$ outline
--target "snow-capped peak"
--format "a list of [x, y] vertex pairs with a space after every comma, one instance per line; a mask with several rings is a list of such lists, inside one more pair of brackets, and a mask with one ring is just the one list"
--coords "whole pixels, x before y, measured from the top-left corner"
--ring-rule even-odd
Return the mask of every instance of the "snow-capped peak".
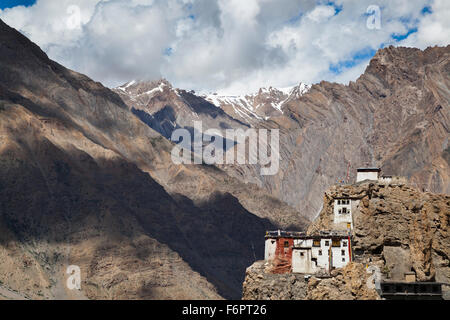
[[277, 114], [283, 114], [282, 105], [290, 100], [297, 99], [309, 90], [310, 86], [300, 83], [300, 85], [282, 88], [267, 87], [261, 88], [256, 93], [245, 95], [219, 95], [215, 93], [202, 96], [204, 98], [216, 106], [223, 109], [232, 107], [234, 113], [239, 117], [243, 119], [254, 118], [261, 120]]

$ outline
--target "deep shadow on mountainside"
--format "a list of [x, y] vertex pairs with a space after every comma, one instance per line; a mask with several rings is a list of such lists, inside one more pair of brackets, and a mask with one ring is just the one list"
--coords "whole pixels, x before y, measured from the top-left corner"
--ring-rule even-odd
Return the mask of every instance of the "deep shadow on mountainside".
[[[261, 185], [273, 194], [313, 218], [321, 211], [323, 193], [330, 186], [345, 180], [350, 182], [355, 180], [356, 168], [369, 165], [382, 168], [383, 174], [405, 176], [414, 187], [424, 191], [450, 194], [449, 132], [450, 126], [450, 46], [429, 48], [423, 51], [413, 48], [389, 47], [378, 51], [361, 77], [348, 85], [337, 84], [324, 81], [311, 87], [310, 91], [297, 99], [290, 100], [282, 106], [284, 114], [278, 117], [273, 117], [260, 125], [280, 128], [281, 169], [277, 175], [272, 177], [261, 177]], [[242, 175], [255, 177], [254, 169]]]
[[[308, 222], [300, 213], [255, 185], [245, 184], [215, 166], [185, 166], [173, 164], [169, 155], [173, 145], [134, 115], [117, 94], [84, 76], [53, 62], [34, 44], [0, 20], [0, 299], [15, 296], [37, 299], [201, 299], [240, 298], [245, 268], [262, 257], [264, 231], [274, 228], [303, 229]], [[71, 291], [66, 288], [66, 269], [71, 264], [81, 268], [82, 291]]]
[[272, 119], [282, 128], [281, 147], [284, 156], [281, 162], [281, 170], [277, 176], [263, 179], [264, 184], [276, 196], [313, 217], [321, 210], [323, 192], [330, 186], [348, 178], [346, 173], [350, 173], [348, 182], [354, 181], [356, 169], [367, 165], [381, 167], [384, 174], [405, 176], [414, 187], [424, 191], [450, 194], [449, 134], [450, 128], [450, 46], [429, 48], [423, 51], [413, 48], [389, 47], [378, 51], [361, 77], [348, 85], [325, 82], [312, 86], [309, 92], [297, 99], [288, 101], [283, 107], [284, 116]]
[[[233, 97], [224, 102], [218, 101], [216, 106], [256, 128], [280, 128], [280, 170], [275, 176], [261, 176], [259, 166], [223, 166], [227, 173], [245, 182], [252, 182], [264, 188], [276, 197], [288, 203], [310, 218], [316, 217], [321, 209], [323, 192], [331, 185], [345, 181], [350, 182], [355, 180], [356, 168], [369, 165], [381, 167], [384, 174], [405, 176], [413, 186], [423, 191], [450, 194], [450, 147], [449, 143], [450, 113], [450, 47], [430, 47], [425, 50], [393, 46], [378, 50], [363, 74], [357, 80], [346, 85], [323, 81], [300, 93], [294, 91], [280, 106], [281, 114], [264, 114], [263, 109], [277, 100], [275, 95], [260, 96], [252, 112], [268, 116], [260, 119], [243, 116], [237, 117], [229, 108], [242, 112], [242, 101]], [[196, 105], [209, 105], [208, 101], [200, 97], [188, 99], [178, 90], [149, 90], [158, 85], [156, 83], [143, 90], [146, 85], [141, 83], [122, 89], [116, 89], [130, 108], [138, 108], [141, 115], [147, 113], [148, 118], [157, 115], [149, 125], [156, 129], [170, 122], [173, 130], [178, 124], [182, 127], [192, 126], [192, 119], [200, 119], [209, 127], [220, 128], [221, 118], [216, 118], [213, 114], [195, 113]], [[172, 113], [158, 121], [158, 113], [163, 106], [167, 109], [172, 106]], [[241, 125], [228, 121], [229, 125], [237, 129]]]

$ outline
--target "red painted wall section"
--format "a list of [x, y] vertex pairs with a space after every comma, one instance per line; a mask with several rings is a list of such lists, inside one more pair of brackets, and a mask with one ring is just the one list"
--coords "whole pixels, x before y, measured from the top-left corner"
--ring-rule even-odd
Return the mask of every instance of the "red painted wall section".
[[294, 242], [293, 238], [279, 238], [276, 245], [275, 256], [273, 263], [272, 273], [281, 274], [286, 273], [290, 273], [292, 269], [292, 257]]

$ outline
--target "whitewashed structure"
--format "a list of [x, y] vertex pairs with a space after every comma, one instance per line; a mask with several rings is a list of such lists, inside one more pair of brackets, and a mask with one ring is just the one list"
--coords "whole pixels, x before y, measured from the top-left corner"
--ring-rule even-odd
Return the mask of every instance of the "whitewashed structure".
[[363, 181], [368, 180], [372, 180], [376, 181], [380, 179], [379, 178], [381, 170], [380, 168], [360, 168], [358, 169], [357, 170], [357, 183]]
[[344, 227], [339, 229], [348, 229], [353, 230], [353, 215], [352, 215], [354, 208], [353, 208], [355, 204], [353, 199], [345, 198], [340, 198], [334, 200], [334, 206], [333, 210], [334, 214], [334, 224], [343, 226]]
[[333, 268], [341, 268], [345, 266], [352, 260], [351, 237], [349, 233], [345, 232], [337, 232], [323, 233], [316, 235], [308, 236], [303, 233], [295, 232], [275, 231], [266, 233], [265, 261], [283, 261], [284, 266], [289, 265], [282, 273], [293, 272], [291, 273], [314, 274], [328, 274]]
[[268, 261], [272, 260], [276, 257], [275, 256], [277, 245], [277, 240], [274, 238], [270, 238], [266, 237], [265, 246], [265, 260]]
[[292, 256], [292, 272], [306, 274], [328, 273], [335, 268], [341, 268], [348, 264], [351, 260], [351, 242], [349, 237], [336, 237], [317, 236], [308, 238], [294, 240], [294, 246]]

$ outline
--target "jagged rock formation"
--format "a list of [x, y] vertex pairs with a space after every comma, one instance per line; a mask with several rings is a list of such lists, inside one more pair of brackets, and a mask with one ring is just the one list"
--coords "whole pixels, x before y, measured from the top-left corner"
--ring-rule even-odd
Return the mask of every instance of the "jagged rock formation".
[[150, 82], [142, 81], [133, 81], [113, 90], [118, 93], [131, 110], [136, 115], [145, 123], [168, 139], [170, 139], [174, 130], [180, 128], [189, 129], [193, 136], [194, 130], [194, 121], [201, 121], [205, 129], [214, 128], [223, 131], [229, 128], [236, 128], [247, 129], [248, 125], [236, 120], [225, 113], [222, 109], [218, 108], [209, 102], [187, 91], [173, 88], [170, 83], [163, 79], [162, 80]]
[[[300, 86], [289, 95], [273, 88], [260, 91], [257, 95], [238, 97], [203, 96], [208, 100], [220, 107], [229, 115], [256, 128], [280, 128], [280, 170], [276, 176], [260, 176], [258, 166], [232, 166], [224, 168], [231, 175], [246, 182], [252, 182], [268, 190], [271, 194], [295, 207], [306, 216], [314, 219], [321, 210], [322, 200], [320, 195], [331, 185], [347, 179], [347, 172], [351, 173], [348, 180], [353, 182], [355, 169], [366, 164], [381, 167], [385, 174], [406, 176], [412, 184], [422, 190], [439, 193], [450, 193], [450, 151], [449, 147], [450, 109], [450, 58], [450, 46], [429, 48], [423, 51], [418, 49], [389, 47], [378, 51], [361, 77], [348, 85], [324, 82], [305, 88]], [[200, 97], [191, 104], [199, 103], [203, 105], [205, 100]], [[217, 122], [210, 125], [218, 127]]]
[[324, 208], [320, 216], [308, 229], [309, 233], [333, 229], [333, 198], [348, 197], [361, 200], [353, 213], [354, 233], [354, 249], [356, 257], [360, 256], [365, 264], [370, 259], [374, 262], [381, 259], [381, 268], [385, 270], [390, 279], [402, 280], [405, 272], [414, 271], [418, 281], [434, 281], [450, 283], [450, 235], [449, 231], [450, 207], [450, 196], [421, 192], [406, 185], [388, 185], [380, 183], [366, 182], [354, 185], [333, 187], [325, 193], [324, 202]]
[[[303, 228], [306, 221], [298, 219], [299, 213], [255, 185], [246, 185], [214, 166], [174, 166], [169, 155], [174, 145], [135, 116], [119, 95], [86, 77], [49, 60], [45, 53], [18, 32], [0, 21], [0, 177], [0, 295], [14, 295], [37, 299], [67, 298], [112, 299], [199, 299], [240, 298], [245, 268], [264, 254], [261, 236], [268, 228], [286, 227]], [[65, 271], [70, 264], [81, 267], [82, 291], [67, 291]]]
[[376, 300], [380, 298], [376, 291], [367, 287], [366, 283], [369, 279], [369, 275], [362, 264], [352, 263], [341, 269], [334, 270], [331, 278], [320, 278], [312, 277], [308, 278], [303, 275], [297, 274], [273, 274], [267, 272], [267, 263], [260, 261], [247, 268], [246, 275], [246, 279], [243, 285], [243, 299], [246, 300]]
[[[320, 231], [338, 230], [340, 226], [334, 223], [334, 199], [352, 199], [353, 232], [353, 246], [354, 262], [341, 269], [332, 270], [331, 278], [319, 280], [313, 277], [308, 281], [307, 289], [303, 286], [298, 289], [290, 285], [286, 288], [277, 281], [270, 282], [260, 279], [283, 279], [285, 285], [293, 275], [279, 275], [265, 274], [270, 271], [269, 265], [262, 268], [265, 262], [259, 262], [247, 270], [247, 275], [243, 290], [245, 298], [286, 299], [278, 292], [289, 292], [290, 297], [296, 299], [370, 299], [378, 297], [375, 291], [369, 289], [366, 284], [367, 277], [366, 266], [376, 266], [383, 274], [384, 280], [403, 281], [405, 273], [413, 271], [420, 282], [435, 281], [450, 284], [450, 236], [449, 232], [450, 206], [450, 196], [423, 192], [403, 184], [389, 184], [372, 181], [366, 181], [351, 185], [338, 185], [331, 188], [325, 193], [323, 209], [317, 220], [312, 223], [308, 229], [308, 234], [316, 234]], [[443, 286], [444, 296], [448, 298], [448, 286]], [[294, 275], [298, 279], [301, 275]]]
[[269, 264], [263, 261], [259, 261], [250, 266], [246, 271], [246, 278], [243, 284], [243, 300], [301, 300], [306, 298], [307, 294], [307, 284], [308, 282], [303, 275], [293, 274], [288, 275], [284, 274], [277, 274], [269, 273], [268, 271], [270, 267]]
[[289, 101], [282, 107], [285, 115], [272, 120], [289, 130], [283, 132], [288, 137], [282, 138], [281, 147], [284, 151], [280, 173], [270, 181], [269, 176], [263, 185], [276, 186], [270, 188], [276, 195], [312, 217], [320, 211], [322, 200], [320, 196], [329, 186], [346, 179], [349, 165], [350, 181], [354, 181], [355, 168], [368, 164], [381, 167], [385, 174], [406, 176], [411, 183], [421, 189], [439, 193], [450, 193], [450, 163], [448, 159], [450, 116], [450, 58], [450, 46], [443, 48], [429, 48], [424, 51], [418, 49], [389, 47], [378, 51], [363, 75], [355, 82], [351, 82], [348, 86], [325, 82], [312, 86], [310, 91], [296, 100]]
[[222, 109], [232, 117], [250, 125], [257, 126], [259, 122], [264, 121], [271, 117], [280, 116], [283, 114], [282, 107], [286, 102], [297, 99], [307, 92], [310, 87], [302, 83], [293, 87], [277, 89], [272, 87], [266, 88], [261, 88], [257, 93], [239, 96], [221, 96], [216, 94], [204, 95], [202, 97], [216, 106]]

